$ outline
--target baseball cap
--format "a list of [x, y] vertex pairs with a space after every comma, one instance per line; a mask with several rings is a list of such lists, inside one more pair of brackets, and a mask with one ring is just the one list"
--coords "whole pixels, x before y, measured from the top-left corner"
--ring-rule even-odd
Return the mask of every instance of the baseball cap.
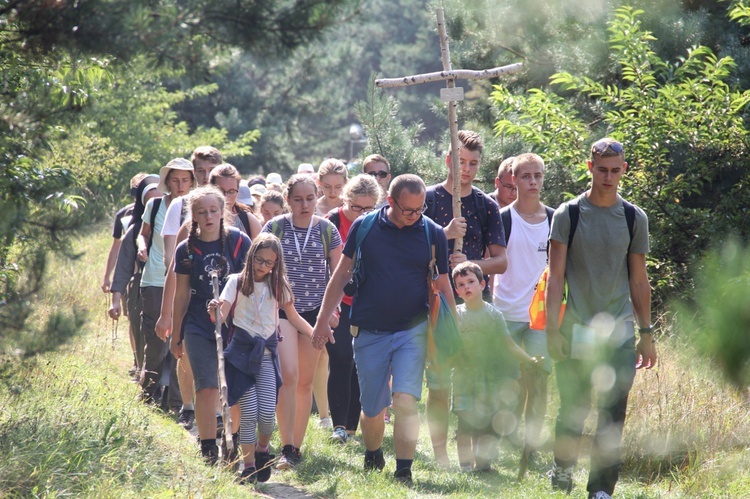
[[298, 167], [297, 173], [300, 174], [311, 174], [315, 173], [315, 170], [313, 165], [309, 163], [300, 163]]
[[241, 203], [251, 206], [254, 206], [254, 201], [250, 189], [246, 180], [241, 180], [240, 183], [238, 196], [237, 200]]

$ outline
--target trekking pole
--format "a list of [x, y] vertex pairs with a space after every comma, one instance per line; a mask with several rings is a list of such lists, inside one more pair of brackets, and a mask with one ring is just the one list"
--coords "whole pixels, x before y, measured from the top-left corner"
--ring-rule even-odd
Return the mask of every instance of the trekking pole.
[[116, 320], [112, 319], [112, 327], [111, 334], [112, 348], [113, 352], [115, 349], [115, 342], [118, 338], [118, 330], [119, 320]]
[[[537, 398], [540, 394], [539, 384], [541, 383], [541, 379], [544, 374], [541, 371], [541, 364], [537, 364], [526, 368], [521, 378], [526, 378], [527, 392], [526, 406], [523, 413], [527, 414], [526, 419], [526, 428], [525, 432], [529, 432], [529, 427], [528, 414], [535, 414], [535, 405], [537, 402]], [[535, 445], [530, 442], [528, 436], [524, 435], [524, 439], [523, 448], [519, 465], [518, 482], [524, 479], [528, 466], [531, 454], [535, 449]], [[543, 360], [542, 356], [539, 362]], [[531, 410], [527, 410], [530, 406]]]
[[[231, 429], [231, 419], [228, 403], [228, 391], [225, 373], [224, 357], [223, 352], [223, 343], [221, 331], [221, 326], [220, 307], [217, 306], [215, 312], [215, 334], [218, 364], [219, 395], [221, 403], [223, 420], [223, 435], [227, 449], [230, 453], [234, 448]], [[212, 280], [212, 284], [214, 299], [219, 303], [219, 278], [217, 270], [212, 270], [209, 274]]]

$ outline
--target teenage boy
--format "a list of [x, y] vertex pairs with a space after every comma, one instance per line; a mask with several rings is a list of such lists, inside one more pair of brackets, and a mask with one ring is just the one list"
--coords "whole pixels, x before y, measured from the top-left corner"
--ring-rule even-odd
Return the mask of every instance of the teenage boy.
[[464, 303], [457, 307], [458, 324], [462, 340], [462, 347], [455, 367], [453, 409], [459, 419], [456, 435], [459, 463], [462, 471], [489, 471], [491, 461], [497, 455], [498, 432], [493, 423], [510, 410], [512, 403], [504, 399], [503, 394], [510, 388], [507, 384], [515, 384], [512, 364], [521, 362], [526, 366], [536, 365], [537, 359], [530, 356], [514, 342], [510, 336], [502, 313], [481, 298], [484, 280], [481, 268], [472, 262], [464, 262], [453, 269], [452, 276], [456, 291]]
[[501, 208], [508, 206], [517, 198], [517, 189], [512, 179], [512, 166], [515, 156], [510, 156], [501, 162], [498, 168], [497, 176], [494, 181], [496, 190], [489, 194], [489, 197], [495, 201]]
[[[529, 449], [539, 448], [541, 431], [546, 410], [547, 388], [547, 376], [551, 371], [551, 361], [547, 352], [545, 331], [529, 329], [529, 308], [538, 279], [546, 266], [548, 241], [552, 209], [541, 203], [540, 193], [543, 186], [545, 165], [541, 157], [530, 152], [516, 156], [512, 163], [512, 181], [517, 189], [517, 199], [501, 210], [507, 244], [506, 251], [509, 261], [513, 262], [503, 274], [494, 276], [493, 291], [493, 304], [503, 313], [511, 338], [531, 356], [544, 357], [543, 369], [531, 373], [522, 369], [520, 376], [520, 396], [516, 413], [518, 417], [524, 411], [526, 420], [525, 441]], [[529, 400], [529, 393], [537, 393], [533, 400]], [[514, 433], [517, 427], [508, 429]], [[520, 416], [515, 422], [520, 423]]]
[[[385, 425], [384, 414], [391, 402], [395, 415], [393, 434], [396, 462], [395, 479], [409, 484], [412, 480], [411, 467], [415, 454], [420, 424], [417, 403], [421, 396], [424, 368], [427, 351], [427, 279], [431, 257], [429, 247], [434, 244], [438, 271], [437, 286], [454, 308], [453, 294], [448, 276], [448, 245], [443, 231], [432, 220], [422, 216], [425, 199], [425, 184], [418, 176], [408, 174], [396, 177], [390, 187], [387, 206], [374, 213], [375, 220], [359, 247], [359, 257], [366, 276], [360, 282], [351, 309], [354, 354], [359, 380], [362, 411], [361, 428], [366, 450], [364, 464], [365, 470], [383, 470], [385, 463], [382, 448]], [[359, 217], [351, 227], [340, 262], [329, 282], [314, 330], [313, 345], [322, 349], [327, 341], [335, 342], [328, 322], [344, 295], [344, 286], [350, 281], [357, 245], [357, 233], [366, 217]], [[392, 373], [392, 389], [388, 386]]]
[[[653, 368], [657, 360], [650, 319], [650, 287], [646, 270], [646, 254], [649, 250], [648, 219], [642, 210], [623, 200], [618, 194], [619, 183], [627, 168], [622, 143], [605, 137], [592, 145], [588, 167], [592, 180], [591, 188], [575, 199], [560, 206], [553, 216], [550, 240], [549, 274], [546, 301], [548, 350], [555, 361], [560, 403], [556, 426], [553, 469], [550, 474], [553, 489], [570, 492], [584, 423], [591, 405], [594, 374], [607, 382], [597, 383], [598, 423], [591, 452], [591, 465], [587, 488], [590, 498], [607, 498], [612, 495], [619, 475], [621, 442], [628, 397], [637, 368]], [[568, 299], [562, 325], [558, 326], [564, 284], [567, 279]], [[635, 325], [638, 324], [639, 340], [635, 341]]]
[[[480, 267], [485, 275], [500, 274], [506, 271], [505, 238], [497, 204], [481, 191], [472, 185], [480, 164], [483, 144], [479, 135], [472, 131], [462, 130], [458, 132], [461, 194], [461, 216], [453, 219], [452, 197], [453, 175], [451, 164], [451, 150], [446, 157], [447, 175], [445, 182], [427, 188], [425, 214], [443, 228], [448, 239], [451, 269], [466, 261], [472, 261]], [[435, 458], [439, 466], [448, 467], [447, 441], [450, 403], [450, 368], [446, 366], [427, 365], [427, 386], [429, 390], [427, 405], [427, 414]], [[463, 238], [463, 252], [452, 252], [457, 238]], [[490, 300], [489, 286], [484, 285], [484, 299]]]

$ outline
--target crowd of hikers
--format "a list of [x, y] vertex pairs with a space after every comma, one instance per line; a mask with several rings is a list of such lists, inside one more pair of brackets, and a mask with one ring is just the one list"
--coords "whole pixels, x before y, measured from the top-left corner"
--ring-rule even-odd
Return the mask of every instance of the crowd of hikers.
[[[497, 169], [494, 192], [486, 194], [473, 185], [484, 147], [478, 133], [461, 130], [458, 151], [447, 151], [445, 181], [429, 187], [415, 174], [392, 177], [389, 161], [381, 155], [368, 156], [355, 177], [341, 160], [327, 159], [317, 169], [306, 162], [285, 183], [277, 173], [243, 179], [213, 146], [198, 147], [189, 159], [173, 158], [155, 174], [138, 174], [130, 181], [133, 203], [116, 212], [102, 290], [112, 294], [111, 319], [127, 315], [133, 356], [132, 378], [140, 384], [143, 401], [179, 415], [178, 423], [189, 430], [197, 426], [202, 457], [212, 465], [221, 460], [235, 465], [242, 483], [266, 482], [274, 470], [293, 470], [304, 458], [304, 440], [311, 414], [317, 414], [319, 427], [329, 429], [331, 444], [345, 444], [359, 432], [365, 448], [364, 470], [382, 471], [387, 463], [382, 448], [385, 427], [393, 416], [394, 480], [410, 484], [420, 424], [418, 402], [427, 387], [426, 413], [436, 466], [452, 470], [448, 452], [450, 412], [457, 417], [455, 437], [460, 471], [487, 472], [495, 465], [501, 438], [522, 449], [521, 472], [544, 448], [543, 426], [548, 396], [547, 380], [554, 364], [560, 403], [554, 431], [553, 464], [549, 474], [552, 489], [571, 493], [584, 424], [593, 404], [598, 411], [587, 489], [588, 497], [611, 498], [619, 476], [622, 433], [629, 393], [637, 368], [656, 365], [645, 254], [649, 251], [648, 219], [642, 210], [619, 197], [618, 185], [627, 168], [623, 144], [607, 137], [591, 145], [589, 162], [590, 189], [554, 209], [540, 202], [546, 168], [541, 157], [530, 152], [503, 160]], [[446, 353], [435, 339], [432, 303], [438, 291], [460, 338], [459, 349]], [[453, 214], [453, 153], [460, 162], [460, 217]], [[271, 439], [278, 425], [278, 446], [272, 454]]]

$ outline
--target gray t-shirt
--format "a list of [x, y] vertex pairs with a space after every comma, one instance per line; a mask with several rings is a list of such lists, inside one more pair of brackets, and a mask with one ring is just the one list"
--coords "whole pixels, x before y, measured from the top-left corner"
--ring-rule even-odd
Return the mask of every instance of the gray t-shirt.
[[[584, 193], [578, 199], [580, 213], [577, 227], [571, 245], [568, 249], [565, 275], [569, 291], [565, 322], [589, 325], [595, 315], [602, 312], [610, 314], [617, 321], [633, 321], [633, 312], [631, 303], [627, 261], [628, 245], [632, 254], [644, 254], [649, 251], [648, 220], [644, 212], [636, 206], [632, 240], [631, 244], [622, 198], [611, 207], [599, 207], [590, 203]], [[569, 204], [564, 202], [555, 212], [552, 222], [550, 238], [567, 245], [570, 227]]]

